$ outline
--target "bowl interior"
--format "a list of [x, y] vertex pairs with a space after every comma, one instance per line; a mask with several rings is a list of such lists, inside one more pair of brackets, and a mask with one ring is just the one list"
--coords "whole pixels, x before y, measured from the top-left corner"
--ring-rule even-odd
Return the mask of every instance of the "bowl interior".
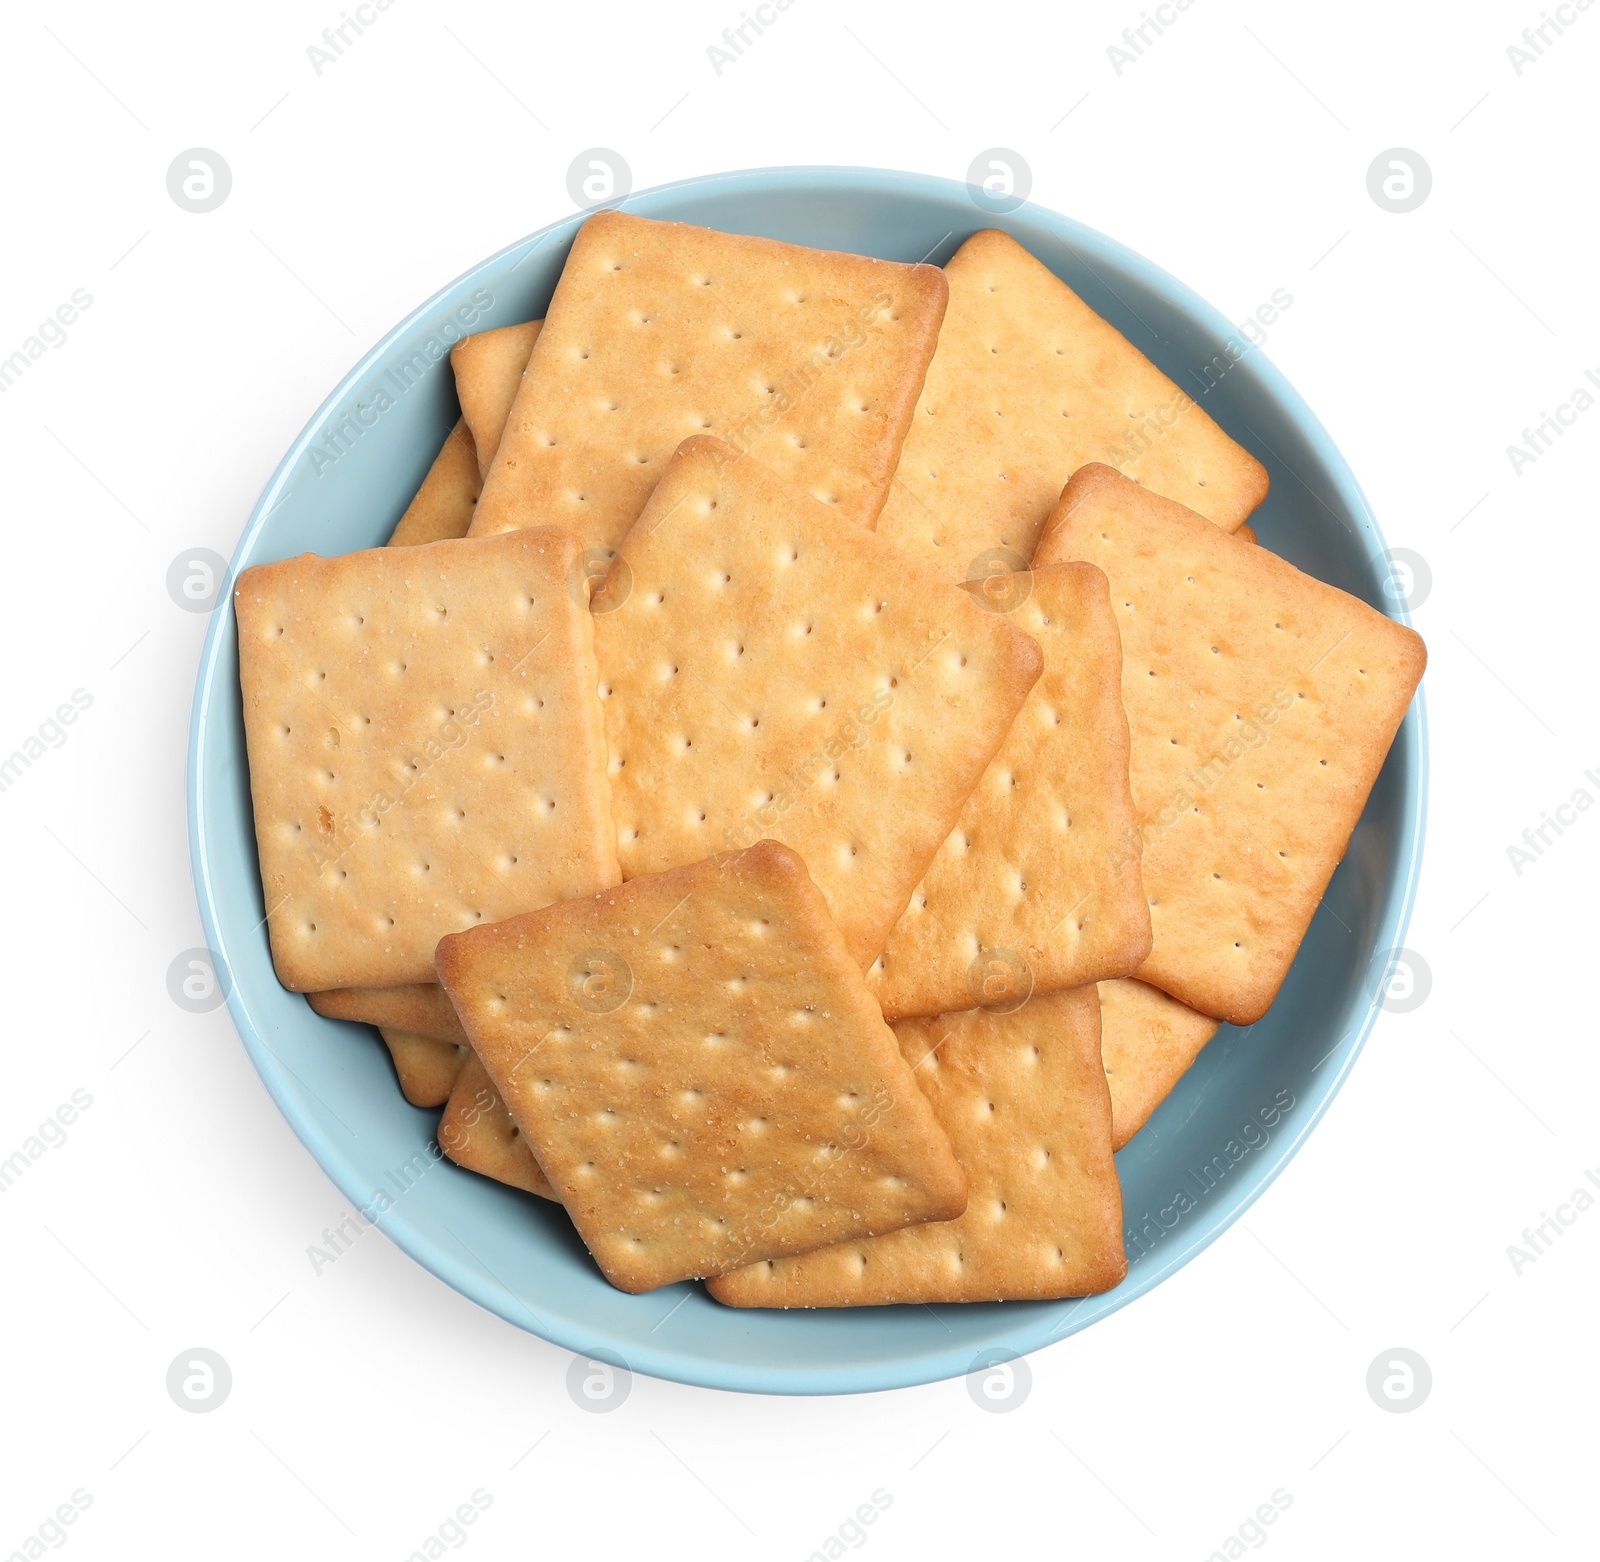
[[[691, 1285], [630, 1297], [604, 1282], [559, 1209], [429, 1156], [437, 1115], [405, 1104], [375, 1031], [323, 1019], [277, 983], [269, 957], [247, 779], [234, 620], [222, 597], [202, 657], [192, 728], [189, 778], [192, 861], [208, 942], [231, 979], [229, 1002], [246, 1048], [291, 1125], [344, 1193], [435, 1275], [505, 1318], [573, 1351], [611, 1350], [635, 1370], [712, 1387], [783, 1392], [849, 1392], [929, 1381], [967, 1371], [979, 1351], [1027, 1352], [1083, 1328], [1140, 1295], [1210, 1242], [1249, 1206], [1310, 1131], [1351, 1066], [1376, 1013], [1375, 957], [1402, 942], [1421, 853], [1426, 754], [1420, 698], [1406, 721], [1281, 995], [1266, 1018], [1246, 1031], [1226, 1026], [1119, 1160], [1131, 1270], [1115, 1292], [1081, 1301], [782, 1313], [728, 1311]], [[1092, 230], [1030, 204], [1002, 216], [980, 209], [963, 185], [914, 175], [850, 169], [783, 169], [717, 176], [641, 193], [626, 203], [636, 213], [906, 261], [944, 261], [977, 229], [1005, 229], [1113, 323], [1271, 470], [1272, 494], [1252, 520], [1265, 546], [1385, 611], [1383, 541], [1352, 474], [1311, 412], [1258, 351], [1234, 362], [1241, 341], [1223, 317], [1158, 268]], [[542, 315], [581, 217], [577, 214], [488, 259], [424, 304], [363, 359], [308, 424], [262, 495], [233, 559], [232, 571], [310, 550], [329, 555], [384, 543], [459, 411], [444, 356], [458, 335]]]

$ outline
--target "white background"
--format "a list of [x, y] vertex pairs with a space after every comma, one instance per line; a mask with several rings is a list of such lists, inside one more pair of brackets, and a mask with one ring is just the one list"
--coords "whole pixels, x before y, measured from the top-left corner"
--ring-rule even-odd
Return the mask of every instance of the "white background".
[[[1206, 1558], [1277, 1488], [1293, 1498], [1260, 1547], [1277, 1557], [1591, 1555], [1600, 1208], [1517, 1275], [1506, 1250], [1600, 1165], [1594, 1008], [1578, 996], [1592, 957], [1600, 810], [1587, 814], [1518, 876], [1506, 849], [1600, 767], [1594, 708], [1596, 408], [1518, 476], [1506, 448], [1599, 368], [1592, 151], [1600, 8], [1585, 13], [1518, 77], [1506, 55], [1538, 5], [1297, 7], [1199, 0], [1119, 77], [1105, 51], [1141, 13], [1128, 3], [934, 10], [799, 0], [720, 77], [706, 56], [740, 3], [542, 8], [400, 0], [318, 77], [305, 52], [340, 12], [328, 4], [8, 7], [1, 22], [4, 243], [0, 253], [0, 358], [79, 287], [94, 298], [67, 338], [0, 397], [4, 567], [0, 749], [9, 751], [80, 687], [92, 708], [0, 801], [9, 1010], [0, 1158], [80, 1088], [94, 1104], [0, 1199], [0, 1557], [80, 1487], [93, 1503], [63, 1536], [73, 1557], [407, 1557], [477, 1488], [493, 1501], [465, 1538], [471, 1555], [809, 1556], [879, 1487], [893, 1502], [864, 1537], [875, 1559], [1020, 1548], [1050, 1556]], [[962, 177], [980, 149], [1014, 147], [1032, 167], [1034, 199], [1124, 240], [1239, 320], [1281, 287], [1294, 297], [1265, 345], [1343, 447], [1393, 544], [1423, 555], [1433, 582], [1414, 619], [1428, 641], [1433, 783], [1426, 868], [1408, 943], [1432, 968], [1432, 993], [1413, 1013], [1386, 1015], [1315, 1138], [1242, 1223], [1146, 1300], [1032, 1358], [1032, 1394], [1006, 1415], [980, 1411], [962, 1380], [850, 1400], [761, 1399], [638, 1379], [614, 1413], [583, 1414], [566, 1393], [568, 1355], [468, 1304], [374, 1233], [317, 1277], [305, 1249], [347, 1206], [277, 1115], [222, 1010], [191, 1016], [166, 995], [172, 956], [202, 941], [188, 876], [183, 748], [204, 620], [168, 599], [168, 563], [199, 544], [229, 555], [260, 486], [323, 395], [386, 328], [473, 261], [570, 210], [566, 168], [592, 145], [621, 151], [638, 186], [749, 165], [852, 162]], [[208, 216], [179, 210], [164, 187], [168, 163], [190, 146], [214, 147], [233, 168], [231, 197]], [[1430, 199], [1407, 216], [1380, 210], [1365, 188], [1372, 158], [1395, 145], [1419, 151], [1434, 173]], [[196, 1344], [226, 1357], [234, 1388], [214, 1413], [183, 1414], [163, 1386], [169, 1361]], [[1368, 1363], [1395, 1345], [1425, 1357], [1434, 1387], [1415, 1412], [1386, 1414], [1366, 1392]]]

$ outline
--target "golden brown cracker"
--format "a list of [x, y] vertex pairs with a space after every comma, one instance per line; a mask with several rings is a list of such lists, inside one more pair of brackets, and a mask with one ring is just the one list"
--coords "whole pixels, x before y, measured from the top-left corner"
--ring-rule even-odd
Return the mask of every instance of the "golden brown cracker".
[[673, 458], [595, 599], [595, 629], [619, 855], [625, 876], [656, 872], [768, 836], [800, 852], [859, 963], [869, 965], [1006, 732], [1043, 665], [1038, 647], [1017, 625], [927, 572], [863, 528], [840, 529], [817, 502], [714, 439], [687, 440]]
[[1112, 1156], [1110, 1102], [1100, 1056], [1100, 1009], [1093, 986], [1040, 996], [1008, 1016], [976, 1011], [897, 1023], [895, 1030], [905, 1057], [968, 1175], [969, 1201], [961, 1217], [750, 1266], [708, 1282], [712, 1296], [727, 1305], [748, 1307], [823, 1307], [1060, 1298], [1101, 1292], [1116, 1286], [1126, 1273], [1119, 1182]]
[[[481, 482], [472, 474], [481, 463], [472, 452], [485, 449], [491, 457], [541, 321], [536, 321], [467, 337], [451, 351], [464, 418], [452, 430], [417, 495], [388, 541], [388, 546], [410, 546], [467, 535]], [[446, 1042], [464, 1040], [459, 1024], [436, 983], [378, 990], [344, 989], [336, 995], [308, 994], [314, 1009], [332, 1017], [380, 1025], [386, 1024]]]
[[501, 538], [442, 541], [425, 548], [373, 549], [326, 560], [311, 554], [246, 570], [236, 585], [241, 682], [256, 831], [272, 950], [279, 979], [294, 990], [397, 985], [430, 979], [434, 944], [445, 933], [614, 883], [617, 871], [595, 688], [591, 618], [583, 603], [575, 542], [561, 531], [538, 529]]
[[1270, 1006], [1345, 848], [1423, 672], [1427, 653], [1419, 636], [1346, 593], [1306, 575], [1267, 549], [1242, 542], [1105, 466], [1091, 465], [1073, 474], [1037, 553], [1038, 565], [1079, 558], [1097, 564], [1109, 577], [1123, 645], [1123, 694], [1132, 733], [1132, 788], [1142, 834], [1142, 870], [1153, 922], [1154, 948], [1137, 975], [1208, 1016], [1248, 1026]]
[[484, 331], [461, 339], [450, 353], [463, 420], [471, 434], [480, 476], [486, 474], [496, 452], [525, 369], [543, 323], [537, 320]]
[[601, 1269], [619, 1289], [639, 1291], [840, 1239], [961, 1212], [966, 1181], [801, 860], [783, 845], [763, 843], [439, 942], [437, 968], [477, 1053]]
[[995, 555], [1026, 563], [1067, 479], [1084, 462], [1105, 462], [1232, 531], [1263, 500], [1269, 484], [1265, 467], [1224, 433], [1200, 407], [1039, 261], [1004, 233], [989, 229], [969, 237], [945, 268], [951, 295], [939, 342], [878, 529], [951, 579], [965, 579]]
[[556, 1196], [516, 1123], [479, 1058], [469, 1049], [451, 1093], [437, 1131], [438, 1144], [448, 1157], [462, 1167], [553, 1201]]
[[448, 1042], [391, 1027], [380, 1027], [380, 1034], [390, 1053], [403, 1095], [411, 1105], [423, 1108], [439, 1107], [448, 1100], [470, 1050], [465, 1045]]
[[309, 992], [305, 995], [312, 1009], [326, 1017], [406, 1031], [443, 1042], [465, 1044], [465, 1034], [447, 998], [436, 982], [386, 987], [346, 988]]
[[703, 433], [722, 438], [827, 505], [837, 522], [871, 527], [882, 505], [936, 340], [948, 289], [937, 266], [912, 266], [606, 211], [589, 218], [574, 241], [480, 500], [473, 528], [480, 535], [535, 523], [563, 525], [588, 546], [615, 547], [635, 520], [680, 442]]
[[1121, 693], [1121, 648], [1106, 579], [1094, 566], [1072, 565], [998, 576], [976, 592], [980, 600], [1038, 641], [1045, 669], [897, 922], [867, 978], [888, 1019], [936, 1014], [983, 1005], [1016, 1005], [1032, 993], [1072, 987], [1135, 971], [1150, 952], [1150, 920], [1136, 854], [1123, 849], [1137, 837], [1128, 768], [1129, 740]]
[[389, 539], [389, 546], [413, 546], [466, 535], [482, 485], [473, 438], [464, 421], [454, 424], [423, 482]]
[[1111, 1096], [1113, 1148], [1119, 1150], [1140, 1130], [1219, 1029], [1219, 1022], [1191, 1009], [1148, 983], [1127, 978], [1099, 983], [1104, 1069]]

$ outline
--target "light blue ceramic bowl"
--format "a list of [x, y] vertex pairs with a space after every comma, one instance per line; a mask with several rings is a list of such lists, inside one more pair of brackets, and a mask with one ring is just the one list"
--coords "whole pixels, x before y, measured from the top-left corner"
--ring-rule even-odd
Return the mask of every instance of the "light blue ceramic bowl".
[[[979, 1352], [1027, 1353], [1084, 1328], [1148, 1291], [1222, 1233], [1259, 1196], [1314, 1127], [1352, 1066], [1376, 1015], [1385, 953], [1403, 942], [1422, 854], [1426, 780], [1425, 726], [1420, 698], [1405, 723], [1287, 982], [1267, 1018], [1244, 1032], [1226, 1026], [1119, 1160], [1129, 1235], [1130, 1274], [1113, 1293], [1079, 1301], [780, 1313], [723, 1310], [694, 1285], [629, 1296], [606, 1284], [558, 1209], [445, 1163], [428, 1172], [379, 1219], [388, 1236], [445, 1282], [513, 1323], [579, 1353], [614, 1352], [636, 1371], [718, 1388], [785, 1393], [852, 1393], [937, 1380], [969, 1370]], [[1352, 473], [1307, 405], [1258, 351], [1215, 376], [1237, 337], [1224, 317], [1159, 268], [1096, 232], [1031, 204], [1003, 216], [981, 209], [964, 185], [923, 176], [861, 169], [793, 168], [718, 175], [648, 191], [625, 203], [635, 213], [905, 261], [944, 261], [972, 231], [1000, 226], [1038, 256], [1182, 386], [1198, 396], [1215, 419], [1271, 469], [1272, 495], [1253, 519], [1263, 542], [1307, 571], [1401, 617], [1385, 590], [1384, 540]], [[204, 647], [193, 714], [188, 776], [192, 864], [208, 944], [231, 976], [230, 1009], [251, 1058], [291, 1126], [350, 1201], [367, 1209], [431, 1140], [437, 1115], [405, 1104], [375, 1031], [322, 1019], [274, 980], [253, 836], [239, 691], [235, 621], [223, 595]], [[377, 344], [334, 391], [283, 459], [244, 530], [231, 570], [312, 550], [328, 556], [385, 542], [458, 412], [450, 372], [439, 363], [398, 396], [400, 365], [459, 334], [458, 317], [477, 330], [542, 316], [581, 216], [576, 214], [490, 258], [437, 294]], [[324, 436], [340, 422], [347, 432], [330, 448]], [[381, 387], [394, 405], [375, 413]]]

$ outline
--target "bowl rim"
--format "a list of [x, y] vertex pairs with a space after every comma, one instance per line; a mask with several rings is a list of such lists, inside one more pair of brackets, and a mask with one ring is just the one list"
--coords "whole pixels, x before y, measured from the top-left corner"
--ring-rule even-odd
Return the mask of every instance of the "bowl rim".
[[[1291, 1132], [1275, 1135], [1225, 1201], [1178, 1239], [1145, 1257], [1111, 1293], [1063, 1301], [1059, 1321], [1047, 1329], [1031, 1311], [994, 1331], [990, 1345], [975, 1355], [966, 1345], [865, 1364], [827, 1367], [750, 1365], [654, 1346], [621, 1350], [608, 1335], [542, 1317], [534, 1328], [529, 1303], [398, 1219], [380, 1215], [378, 1222], [390, 1240], [445, 1284], [510, 1323], [580, 1355], [603, 1355], [647, 1376], [728, 1391], [810, 1395], [868, 1392], [926, 1384], [958, 1376], [992, 1360], [1013, 1359], [1054, 1344], [1145, 1295], [1223, 1235], [1275, 1181], [1325, 1115], [1353, 1068], [1381, 1008], [1381, 987], [1370, 996], [1366, 1011], [1317, 1068], [1334, 1065]], [[231, 589], [242, 559], [285, 497], [290, 478], [327, 419], [352, 393], [393, 344], [430, 320], [469, 277], [524, 250], [526, 258], [585, 213], [561, 217], [484, 258], [434, 292], [366, 350], [317, 408], [271, 474], [238, 537], [200, 655], [187, 749], [186, 790], [191, 871], [207, 946], [231, 970], [212, 878], [207, 799], [201, 785], [202, 759], [211, 730], [214, 690], [231, 620]], [[710, 185], [735, 196], [742, 190], [835, 190], [918, 195], [946, 200], [971, 193], [964, 183], [932, 175], [851, 165], [792, 165], [703, 174], [634, 192], [618, 204], [634, 210], [668, 204], [685, 192]], [[1388, 879], [1389, 908], [1375, 929], [1378, 949], [1402, 947], [1416, 900], [1425, 845], [1429, 766], [1425, 696], [1420, 685], [1390, 749], [1405, 762], [1396, 816], [1401, 859]], [[296, 1135], [345, 1197], [360, 1204], [367, 1196], [364, 1176], [289, 1089], [288, 1069], [253, 1022], [236, 982], [227, 982], [227, 1002], [236, 1030], [270, 1096]], [[1118, 241], [1051, 209], [1024, 201], [1005, 215], [1041, 223], [1073, 246], [1130, 272], [1220, 340], [1234, 332], [1230, 321], [1183, 282]], [[1298, 428], [1374, 557], [1387, 551], [1387, 542], [1351, 468], [1314, 412], [1260, 348], [1249, 353], [1264, 390]], [[1408, 626], [1411, 621], [1404, 602], [1392, 602], [1388, 616]]]

